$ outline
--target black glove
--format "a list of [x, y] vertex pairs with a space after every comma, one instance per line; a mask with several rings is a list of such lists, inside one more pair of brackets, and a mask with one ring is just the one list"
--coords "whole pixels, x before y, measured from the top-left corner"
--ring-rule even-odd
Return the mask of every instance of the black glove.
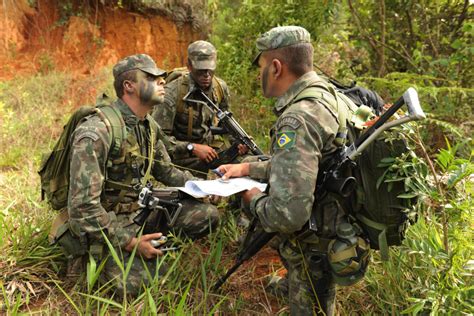
[[343, 91], [343, 93], [352, 99], [358, 106], [363, 104], [370, 107], [375, 110], [376, 115], [380, 115], [382, 111], [384, 105], [384, 101], [375, 91], [366, 89], [358, 86], [351, 88]]

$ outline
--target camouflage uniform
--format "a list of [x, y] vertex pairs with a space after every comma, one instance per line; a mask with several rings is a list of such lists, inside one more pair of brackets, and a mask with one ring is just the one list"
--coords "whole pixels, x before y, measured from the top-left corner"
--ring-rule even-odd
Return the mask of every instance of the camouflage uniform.
[[[258, 218], [265, 231], [280, 233], [284, 241], [280, 245], [280, 252], [288, 269], [290, 311], [292, 315], [310, 315], [315, 311], [323, 311], [327, 314], [332, 314], [334, 309], [335, 285], [327, 264], [326, 255], [329, 240], [335, 236], [336, 226], [344, 220], [344, 212], [335, 199], [329, 197], [321, 201], [315, 201], [315, 189], [319, 166], [329, 159], [337, 148], [334, 141], [339, 127], [338, 117], [323, 99], [311, 98], [294, 101], [306, 89], [317, 83], [321, 85], [322, 81], [314, 71], [305, 74], [295, 81], [283, 95], [278, 98], [274, 111], [278, 118], [271, 131], [271, 161], [250, 163], [249, 173], [252, 178], [268, 180], [270, 187], [269, 192], [259, 194], [253, 197], [250, 204], [250, 212]], [[262, 35], [257, 41], [257, 47], [260, 52], [254, 62], [257, 61], [262, 51], [274, 49], [299, 43], [310, 43], [310, 35], [305, 29], [298, 27], [278, 27]], [[315, 234], [304, 228], [314, 208], [316, 208], [318, 233]]]
[[[135, 185], [146, 182], [146, 176], [150, 161], [151, 174], [155, 180], [170, 186], [183, 186], [186, 181], [193, 178], [189, 172], [179, 170], [170, 164], [170, 158], [167, 151], [170, 145], [167, 138], [150, 115], [143, 120], [139, 119], [120, 98], [111, 105], [119, 110], [125, 123], [127, 135], [120, 146], [120, 158], [108, 159], [111, 143], [108, 128], [102, 119], [97, 114], [87, 118], [78, 126], [73, 135], [70, 183], [68, 201], [69, 227], [74, 236], [82, 238], [88, 244], [90, 253], [93, 245], [95, 254], [103, 252], [102, 258], [106, 258], [107, 248], [102, 234], [105, 234], [122, 258], [125, 266], [131, 255], [121, 251], [142, 228], [133, 222], [138, 210], [138, 192], [131, 188]], [[174, 228], [181, 230], [191, 238], [203, 237], [217, 221], [217, 209], [213, 205], [201, 203], [196, 200], [185, 200], [183, 209]], [[165, 267], [159, 263], [160, 259], [144, 260], [138, 256], [133, 259], [133, 265], [127, 280], [127, 294], [137, 295], [142, 285], [150, 281], [149, 276], [153, 277], [158, 266]], [[123, 293], [122, 272], [109, 255], [102, 276], [106, 281], [113, 280], [118, 293]], [[154, 75], [163, 75], [163, 70], [158, 74], [146, 67], [138, 67], [144, 55], [134, 55], [123, 60], [114, 67], [114, 77], [119, 72], [138, 68]], [[147, 227], [146, 233], [160, 232], [161, 227]], [[147, 265], [149, 273], [144, 269], [143, 262]], [[154, 63], [150, 67], [157, 69]], [[153, 160], [146, 158], [153, 156]]]
[[[204, 97], [198, 92], [199, 88], [189, 72], [168, 83], [165, 87], [166, 92], [164, 105], [156, 108], [153, 116], [165, 132], [175, 144], [172, 154], [173, 163], [185, 167], [207, 173], [209, 165], [190, 154], [186, 148], [189, 143], [204, 144], [215, 148], [218, 152], [228, 147], [221, 136], [212, 136], [210, 128], [217, 120], [213, 111], [207, 106], [193, 102], [185, 102], [180, 100], [186, 95], [191, 99], [205, 102]], [[216, 66], [216, 51], [213, 45], [204, 41], [198, 41], [191, 44], [188, 48], [188, 55], [193, 67], [197, 69], [207, 69], [214, 70]], [[220, 78], [213, 76], [211, 85], [205, 93], [221, 110], [225, 111], [229, 110], [230, 100], [230, 94], [226, 83]], [[192, 116], [192, 125], [188, 122]]]

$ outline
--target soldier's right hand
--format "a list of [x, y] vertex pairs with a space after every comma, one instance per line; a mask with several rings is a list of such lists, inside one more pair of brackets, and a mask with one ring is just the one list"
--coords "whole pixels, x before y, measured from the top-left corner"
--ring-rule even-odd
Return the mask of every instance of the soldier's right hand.
[[126, 251], [131, 252], [136, 245], [138, 254], [146, 259], [152, 259], [157, 257], [163, 255], [163, 252], [156, 248], [151, 245], [151, 240], [160, 238], [162, 235], [162, 233], [155, 233], [143, 235], [137, 239], [135, 236], [125, 248]]
[[194, 147], [193, 154], [197, 157], [202, 161], [209, 163], [213, 161], [214, 159], [218, 158], [218, 155], [216, 151], [211, 147], [206, 145], [200, 144], [194, 144]]

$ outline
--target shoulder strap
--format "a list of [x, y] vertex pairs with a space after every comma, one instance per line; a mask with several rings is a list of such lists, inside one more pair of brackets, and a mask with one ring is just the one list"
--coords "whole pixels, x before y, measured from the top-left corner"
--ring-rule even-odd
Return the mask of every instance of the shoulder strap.
[[215, 95], [217, 104], [221, 103], [223, 101], [225, 93], [224, 92], [222, 85], [218, 79], [214, 76], [212, 80], [213, 84], [213, 92]]
[[[188, 73], [185, 74], [183, 74], [180, 78], [176, 79], [180, 81], [177, 82], [177, 89], [176, 112], [178, 113], [183, 113], [184, 111], [184, 105], [185, 103], [183, 99], [187, 92], [189, 88], [189, 82]], [[193, 107], [189, 107], [188, 110], [188, 119], [187, 134], [188, 138], [191, 138], [192, 134], [193, 123], [194, 109]]]
[[[349, 115], [349, 109], [346, 107], [342, 107], [338, 99], [339, 99], [336, 90], [331, 86], [320, 83], [317, 83], [304, 90], [298, 95], [294, 98], [293, 103], [304, 99], [317, 98], [321, 98], [326, 102], [323, 102], [324, 105], [336, 119], [338, 121], [339, 125], [338, 131], [336, 135], [335, 141], [336, 145], [341, 146], [346, 143], [347, 137], [347, 119]], [[331, 98], [327, 98], [328, 95]]]
[[126, 136], [126, 130], [125, 123], [121, 114], [120, 111], [111, 105], [101, 105], [96, 108], [98, 114], [103, 120], [107, 127], [111, 132], [111, 148], [109, 153], [109, 157], [118, 157], [120, 152], [121, 145]]
[[187, 92], [189, 85], [188, 75], [187, 74], [183, 74], [182, 76], [176, 79], [177, 81], [177, 91], [176, 110], [179, 114], [180, 113], [184, 112], [184, 103], [183, 99]]
[[148, 153], [146, 158], [148, 161], [148, 166], [144, 176], [142, 179], [142, 184], [144, 187], [151, 177], [152, 176], [150, 176], [154, 159], [155, 144], [157, 135], [157, 132], [159, 127], [151, 116], [148, 114], [146, 118], [148, 122], [150, 130], [150, 143], [148, 149]]

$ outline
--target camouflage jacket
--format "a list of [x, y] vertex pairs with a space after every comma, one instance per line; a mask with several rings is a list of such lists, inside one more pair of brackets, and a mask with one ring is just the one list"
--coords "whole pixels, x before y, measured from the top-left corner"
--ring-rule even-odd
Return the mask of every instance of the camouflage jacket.
[[278, 118], [271, 131], [271, 161], [250, 163], [250, 177], [267, 180], [270, 185], [269, 193], [260, 193], [251, 200], [250, 209], [252, 213], [257, 215], [264, 229], [268, 232], [277, 232], [288, 234], [299, 231], [309, 219], [313, 208], [316, 181], [320, 164], [325, 161], [337, 148], [334, 142], [339, 125], [336, 114], [329, 110], [322, 100], [312, 99], [304, 99], [293, 103], [297, 96], [314, 83], [322, 81], [315, 72], [309, 72], [295, 81], [285, 94], [278, 98], [274, 111]]
[[[197, 85], [190, 75], [189, 73], [179, 78], [168, 83], [165, 87], [165, 103], [156, 107], [153, 116], [166, 134], [169, 135], [173, 143], [177, 143], [174, 147], [174, 153], [177, 155], [187, 154], [186, 145], [190, 142], [205, 144], [210, 145], [213, 141], [213, 137], [211, 133], [210, 128], [215, 117], [214, 113], [209, 107], [192, 102], [184, 102], [184, 107], [180, 112], [178, 109], [178, 98], [183, 97], [189, 92], [192, 92], [189, 97], [201, 101], [205, 101], [203, 97], [196, 91]], [[229, 110], [230, 102], [230, 94], [226, 83], [221, 78], [213, 77], [217, 80], [212, 80], [212, 84], [207, 93], [208, 97], [214, 102], [224, 111]], [[218, 103], [217, 91], [220, 87], [215, 87], [214, 82], [217, 81], [222, 88], [223, 94], [222, 100]], [[190, 110], [193, 118], [191, 137], [188, 137], [188, 126]]]
[[111, 143], [109, 132], [104, 122], [96, 115], [92, 115], [79, 125], [72, 136], [73, 141], [72, 148], [68, 202], [69, 223], [72, 232], [76, 234], [86, 233], [89, 239], [98, 240], [102, 239], [101, 229], [115, 245], [122, 247], [126, 245], [139, 229], [138, 225], [134, 225], [132, 220], [137, 210], [138, 193], [133, 190], [125, 190], [125, 195], [119, 198], [121, 189], [109, 184], [109, 181], [130, 186], [142, 181], [149, 163], [150, 139], [150, 129], [154, 129], [156, 136], [153, 146], [151, 175], [162, 184], [173, 186], [183, 186], [186, 181], [193, 178], [191, 174], [177, 169], [171, 164], [167, 149], [170, 145], [167, 138], [149, 114], [144, 120], [139, 120], [122, 100], [118, 99], [112, 105], [119, 109], [126, 126], [127, 134], [121, 145], [120, 152], [122, 156], [112, 159], [108, 159]]

